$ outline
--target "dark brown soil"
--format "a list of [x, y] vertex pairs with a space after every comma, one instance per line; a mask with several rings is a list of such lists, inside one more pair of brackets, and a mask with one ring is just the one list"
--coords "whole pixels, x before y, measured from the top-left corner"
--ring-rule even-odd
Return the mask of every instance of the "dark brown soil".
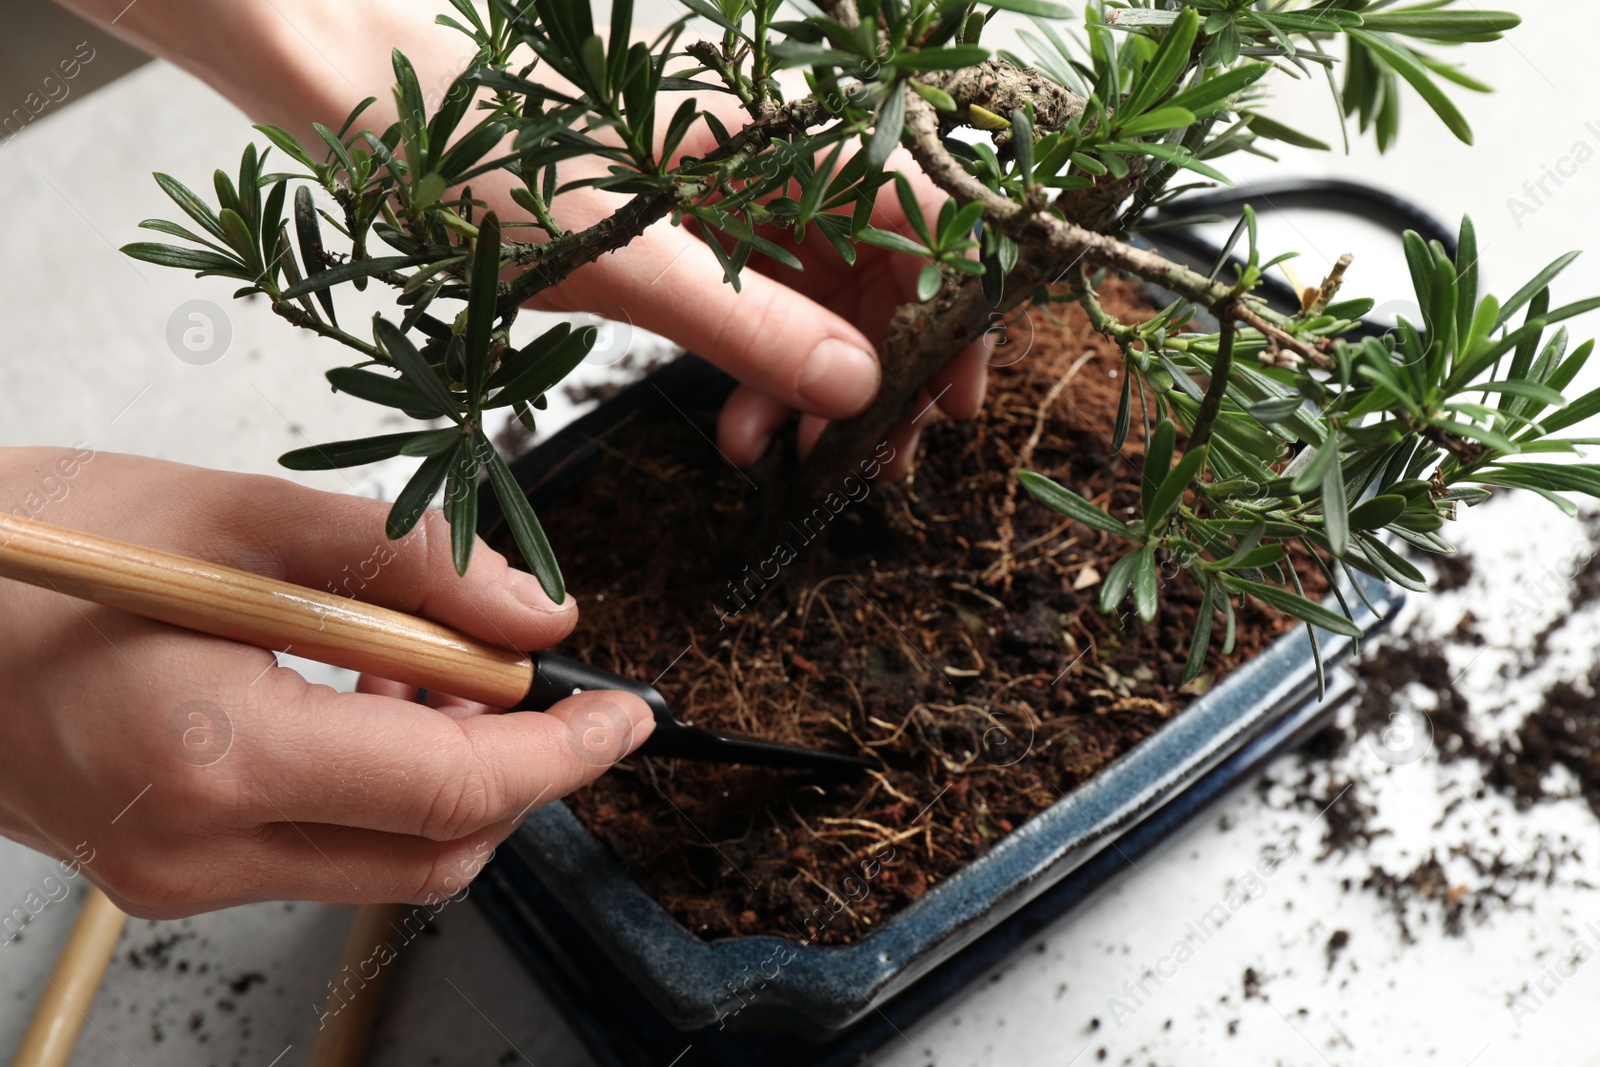
[[[1291, 785], [1293, 806], [1315, 811], [1327, 807], [1322, 855], [1360, 853], [1385, 830], [1373, 826], [1374, 809], [1356, 797], [1361, 783], [1340, 778], [1340, 761], [1352, 745], [1385, 729], [1393, 711], [1405, 704], [1400, 692], [1413, 683], [1432, 693], [1435, 705], [1426, 711], [1433, 731], [1433, 761], [1474, 763], [1483, 783], [1471, 797], [1457, 788], [1444, 818], [1463, 804], [1480, 802], [1493, 790], [1511, 798], [1519, 809], [1578, 795], [1600, 816], [1600, 661], [1591, 664], [1582, 678], [1547, 685], [1536, 707], [1499, 735], [1493, 726], [1503, 709], [1471, 706], [1450, 663], [1450, 649], [1474, 649], [1485, 642], [1470, 611], [1443, 637], [1403, 635], [1374, 646], [1358, 665], [1360, 690], [1353, 722], [1327, 727], [1302, 749], [1299, 780]], [[1451, 937], [1507, 908], [1519, 907], [1518, 885], [1586, 884], [1562, 873], [1567, 864], [1582, 859], [1578, 849], [1565, 839], [1508, 847], [1499, 821], [1490, 816], [1486, 840], [1442, 841], [1408, 869], [1392, 871], [1374, 862], [1363, 879], [1343, 885], [1375, 893], [1391, 906], [1404, 944], [1416, 940], [1413, 922], [1435, 922]], [[1531, 682], [1525, 672], [1541, 664], [1550, 639], [1584, 611], [1600, 603], [1600, 552], [1591, 552], [1569, 582], [1567, 610], [1538, 635], [1504, 680], [1508, 700]], [[1443, 564], [1432, 559], [1450, 590], [1468, 587], [1476, 575], [1471, 557], [1465, 554]], [[1576, 785], [1572, 791], [1551, 791], [1550, 772], [1560, 765]], [[1470, 876], [1452, 879], [1446, 867], [1455, 859]], [[1262, 779], [1262, 794], [1271, 793], [1273, 782]], [[1600, 530], [1592, 514], [1585, 525]]]
[[1340, 929], [1333, 932], [1328, 941], [1325, 948], [1328, 970], [1332, 971], [1340, 955], [1348, 946], [1350, 939], [1350, 935], [1347, 930]]
[[1459, 552], [1453, 555], [1430, 556], [1429, 560], [1436, 573], [1430, 587], [1431, 591], [1437, 593], [1453, 592], [1468, 585], [1474, 573], [1475, 559], [1470, 552]]
[[1543, 783], [1553, 767], [1560, 764], [1570, 772], [1589, 807], [1600, 815], [1600, 704], [1595, 695], [1600, 689], [1600, 667], [1595, 667], [1582, 687], [1561, 681], [1547, 691], [1540, 706], [1526, 717], [1516, 734], [1514, 751], [1507, 748], [1494, 762], [1488, 781], [1514, 794], [1524, 807], [1550, 796]]
[[[255, 986], [270, 987], [274, 997], [285, 996], [284, 986], [260, 971], [248, 970], [229, 978], [201, 955], [214, 953], [216, 948], [206, 937], [189, 928], [190, 919], [175, 922], [130, 921], [124, 940], [123, 960], [134, 969], [166, 972], [171, 983], [191, 982], [183, 993], [159, 997], [152, 1003], [132, 1002], [126, 1006], [130, 1014], [142, 1011], [149, 1016], [151, 1041], [160, 1044], [171, 1038], [196, 1045], [209, 1044], [214, 1037], [249, 1046], [254, 1024], [248, 998]], [[106, 1006], [118, 1010], [124, 1005], [112, 989]], [[293, 903], [285, 903], [286, 910], [294, 909]]]
[[[755, 535], [770, 486], [758, 490], [710, 449], [714, 412], [695, 416], [700, 433], [680, 423], [624, 429], [608, 439], [605, 457], [577, 499], [543, 517], [583, 613], [578, 629], [561, 651], [622, 674], [656, 682], [680, 717], [715, 728], [876, 757], [882, 770], [844, 784], [751, 768], [630, 760], [567, 803], [674, 916], [702, 938], [771, 933], [827, 943], [852, 941], [1075, 789], [1177, 713], [1219, 676], [1288, 628], [1290, 620], [1257, 605], [1241, 610], [1238, 648], [1226, 658], [1213, 649], [1206, 675], [1182, 691], [1179, 684], [1199, 596], [1181, 573], [1162, 588], [1163, 612], [1153, 624], [1099, 613], [1094, 602], [1115, 549], [1104, 536], [1064, 520], [1019, 491], [1015, 469], [1041, 470], [1119, 515], [1138, 501], [1136, 472], [1108, 446], [1121, 384], [1122, 356], [1090, 330], [1074, 306], [1059, 327], [1039, 313], [999, 351], [984, 415], [968, 422], [931, 419], [915, 474], [901, 485], [868, 478], [841, 484], [837, 512], [794, 517], [786, 546], [764, 543]], [[1135, 289], [1113, 280], [1105, 296], [1116, 311], [1144, 308]], [[1137, 430], [1125, 451], [1138, 454]]]

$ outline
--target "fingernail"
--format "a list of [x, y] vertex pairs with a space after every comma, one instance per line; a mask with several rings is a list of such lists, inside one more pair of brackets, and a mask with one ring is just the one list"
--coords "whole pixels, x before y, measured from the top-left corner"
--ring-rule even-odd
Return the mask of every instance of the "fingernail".
[[773, 438], [773, 434], [767, 434], [758, 439], [753, 446], [752, 451], [752, 463], [758, 462], [764, 457], [772, 443]]
[[545, 592], [537, 578], [530, 573], [512, 568], [508, 573], [507, 588], [513, 597], [528, 608], [543, 613], [555, 613], [565, 610], [565, 606], [557, 606]]
[[862, 350], [838, 339], [826, 339], [818, 344], [809, 355], [798, 383], [798, 392], [818, 413], [834, 417], [846, 417], [854, 415], [865, 409], [877, 392], [880, 382], [880, 373], [876, 357]]
[[632, 726], [630, 735], [631, 741], [628, 752], [630, 754], [640, 748], [653, 732], [656, 724], [653, 712], [644, 701], [636, 699], [624, 703]]

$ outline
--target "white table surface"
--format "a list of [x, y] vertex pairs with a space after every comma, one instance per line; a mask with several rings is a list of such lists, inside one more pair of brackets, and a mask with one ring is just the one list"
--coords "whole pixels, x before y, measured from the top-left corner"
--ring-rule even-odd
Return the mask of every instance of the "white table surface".
[[[1510, 1000], [1582, 939], [1600, 903], [1566, 879], [1552, 889], [1517, 888], [1516, 905], [1456, 939], [1423, 925], [1416, 945], [1400, 948], [1386, 903], [1339, 886], [1378, 859], [1401, 869], [1438, 840], [1432, 828], [1464, 770], [1442, 771], [1432, 759], [1390, 772], [1358, 748], [1349, 761], [1386, 830], [1370, 855], [1318, 860], [1316, 812], [1279, 809], [1283, 797], [1244, 789], [970, 991], [887, 1047], [880, 1061], [891, 1065], [1097, 1062], [1182, 1064], [1431, 1062], [1445, 1065], [1600, 1062], [1585, 1025], [1600, 987], [1600, 968], [1582, 968], [1534, 1015], [1513, 1015]], [[322, 389], [311, 370], [337, 364], [336, 349], [284, 327], [261, 307], [228, 301], [229, 286], [130, 261], [115, 252], [142, 218], [170, 213], [148, 173], [159, 168], [201, 186], [212, 168], [233, 162], [248, 130], [242, 116], [189, 77], [158, 63], [39, 123], [0, 149], [0, 231], [9, 234], [0, 272], [1, 445], [74, 442], [234, 470], [275, 473], [278, 453], [314, 440], [381, 430], [382, 414]], [[1600, 108], [1589, 90], [1600, 9], [1542, 0], [1513, 4], [1527, 20], [1511, 41], [1473, 49], [1472, 72], [1498, 88], [1496, 95], [1463, 99], [1479, 147], [1458, 146], [1412, 97], [1406, 103], [1404, 144], [1383, 159], [1364, 141], [1348, 157], [1287, 151], [1282, 174], [1360, 176], [1430, 204], [1445, 219], [1470, 210], [1481, 232], [1488, 285], [1505, 295], [1561, 251], [1600, 246], [1600, 161], [1581, 165], [1547, 203], [1518, 223], [1506, 202], [1582, 141], [1600, 150]], [[304, 904], [259, 904], [172, 923], [131, 922], [73, 1062], [80, 1065], [273, 1065], [303, 1060], [350, 909]], [[587, 1064], [582, 1048], [472, 906], [451, 907], [402, 957], [371, 1064], [486, 1063]], [[1494, 663], [1530, 640], [1540, 623], [1503, 611], [1523, 575], [1538, 575], [1579, 533], [1553, 511], [1528, 501], [1484, 508], [1457, 531], [1480, 558], [1497, 557], [1491, 584], [1414, 607], [1406, 624], [1451, 626], [1465, 606], [1485, 618], [1497, 645], [1463, 671], [1474, 692], [1495, 699]], [[14, 1047], [80, 902], [81, 884], [0, 949], [0, 1052]], [[1364, 251], [1347, 291], [1398, 294], [1404, 269], [1358, 226], [1303, 213], [1265, 226], [1268, 243], [1305, 249], [1302, 275], [1312, 281], [1342, 250]], [[1159, 984], [1143, 976], [1267, 849], [1289, 839], [1297, 848], [1260, 896]], [[177, 360], [165, 341], [169, 315], [196, 297], [224, 306], [234, 338], [227, 354], [206, 367]], [[1600, 825], [1579, 802], [1562, 802], [1502, 823], [1514, 845], [1563, 832], [1589, 856], [1600, 856]], [[0, 911], [41, 885], [53, 862], [0, 841]], [[1287, 92], [1285, 112], [1331, 141], [1337, 134], [1324, 86]], [[1449, 840], [1487, 836], [1485, 820], [1510, 808], [1493, 795], [1455, 813]], [[293, 475], [325, 490], [381, 492], [394, 479], [333, 475]], [[1600, 270], [1584, 259], [1557, 288], [1557, 300], [1600, 292]], [[1324, 946], [1334, 929], [1350, 932], [1350, 945], [1330, 970]], [[1245, 999], [1240, 976], [1249, 967], [1263, 976], [1263, 996]], [[1289, 760], [1268, 773], [1286, 780], [1296, 772]]]

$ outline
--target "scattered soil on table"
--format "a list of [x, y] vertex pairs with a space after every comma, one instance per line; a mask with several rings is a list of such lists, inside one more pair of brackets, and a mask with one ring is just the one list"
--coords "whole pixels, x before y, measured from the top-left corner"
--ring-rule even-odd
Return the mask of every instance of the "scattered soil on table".
[[1245, 969], [1241, 979], [1244, 998], [1249, 999], [1261, 996], [1261, 989], [1262, 979], [1257, 971], [1253, 967]]
[[[1130, 514], [1140, 495], [1135, 469], [1108, 446], [1122, 385], [1123, 357], [1071, 307], [1057, 326], [1038, 313], [998, 349], [984, 413], [970, 422], [930, 418], [916, 472], [902, 484], [866, 477], [842, 480], [832, 505], [793, 519], [780, 546], [758, 536], [770, 484], [758, 491], [709, 447], [715, 412], [689, 412], [701, 432], [677, 422], [626, 427], [607, 439], [603, 459], [575, 497], [542, 517], [582, 610], [578, 629], [561, 650], [626, 676], [654, 679], [679, 717], [714, 728], [877, 758], [881, 770], [849, 783], [743, 767], [632, 759], [567, 801], [582, 821], [675, 917], [703, 939], [759, 933], [843, 944], [921, 896], [1150, 735], [1220, 676], [1294, 624], [1253, 603], [1239, 611], [1238, 647], [1223, 658], [1217, 625], [1207, 675], [1179, 688], [1200, 590], [1180, 571], [1161, 589], [1162, 612], [1152, 624], [1097, 611], [1098, 585], [1122, 546], [1033, 502], [1013, 477], [1019, 467], [1043, 471], [1117, 515]], [[1102, 295], [1124, 318], [1151, 313], [1134, 287], [1112, 280]], [[1306, 574], [1309, 596], [1326, 590], [1318, 575]], [[1137, 431], [1123, 453], [1139, 455]]]
[[1474, 572], [1475, 560], [1470, 552], [1459, 552], [1453, 555], [1442, 555], [1430, 557], [1436, 575], [1429, 589], [1435, 593], [1453, 592], [1469, 584]]
[[[1450, 653], [1461, 663], [1486, 641], [1470, 611], [1454, 629], [1441, 636], [1406, 635], [1385, 639], [1357, 663], [1359, 689], [1354, 715], [1347, 723], [1328, 726], [1302, 748], [1298, 781], [1290, 783], [1293, 807], [1325, 812], [1321, 858], [1364, 852], [1374, 839], [1389, 832], [1374, 825], [1375, 808], [1361, 801], [1341, 762], [1353, 745], [1382, 734], [1394, 712], [1408, 703], [1403, 691], [1414, 685], [1430, 694], [1431, 706], [1424, 705], [1434, 736], [1430, 759], [1446, 765], [1466, 761], [1475, 765], [1481, 785], [1469, 793], [1451, 785], [1455, 794], [1435, 830], [1461, 805], [1481, 803], [1492, 790], [1510, 798], [1521, 811], [1546, 802], [1580, 797], [1600, 817], [1600, 661], [1591, 664], [1581, 678], [1547, 683], [1533, 709], [1520, 715], [1510, 729], [1495, 729], [1507, 709], [1470, 703]], [[1518, 907], [1517, 886], [1588, 885], [1563, 871], [1583, 856], [1566, 839], [1511, 846], [1499, 819], [1489, 818], [1487, 839], [1443, 840], [1408, 869], [1392, 870], [1373, 862], [1364, 878], [1344, 880], [1344, 889], [1372, 892], [1391, 906], [1403, 943], [1415, 942], [1414, 920], [1434, 921], [1452, 937], [1504, 910]], [[1503, 680], [1507, 703], [1534, 682], [1528, 675], [1544, 662], [1553, 637], [1600, 600], [1600, 514], [1585, 515], [1592, 545], [1569, 582], [1567, 609], [1533, 638], [1531, 652], [1509, 667]], [[1428, 559], [1440, 573], [1434, 588], [1465, 589], [1476, 577], [1471, 555]], [[1552, 790], [1552, 770], [1564, 768], [1570, 787]], [[1283, 783], [1263, 778], [1259, 787], [1264, 796]], [[1470, 875], [1453, 879], [1449, 873], [1451, 860]], [[1331, 940], [1328, 948], [1330, 969], [1336, 952]]]
[[1350, 934], [1345, 930], [1341, 929], [1333, 932], [1326, 945], [1326, 954], [1328, 970], [1332, 971], [1339, 957], [1349, 944]]
[[[157, 995], [125, 1002], [111, 989], [104, 997], [108, 1008], [147, 1017], [151, 1042], [159, 1044], [171, 1040], [190, 1046], [210, 1044], [213, 1038], [236, 1041], [246, 1050], [255, 1030], [250, 1009], [250, 996], [285, 996], [285, 987], [258, 970], [245, 970], [231, 977], [219, 966], [213, 966], [217, 947], [190, 927], [191, 919], [170, 922], [130, 920], [124, 938], [121, 958], [130, 967], [143, 971], [164, 972]], [[273, 988], [251, 994], [257, 986]], [[293, 911], [293, 904], [283, 906]]]

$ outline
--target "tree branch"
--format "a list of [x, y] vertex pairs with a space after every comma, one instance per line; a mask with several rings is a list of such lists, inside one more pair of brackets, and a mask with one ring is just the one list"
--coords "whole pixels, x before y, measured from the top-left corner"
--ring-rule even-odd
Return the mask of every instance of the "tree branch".
[[936, 110], [920, 98], [908, 98], [906, 112], [909, 151], [933, 182], [962, 203], [983, 202], [985, 220], [1022, 243], [1036, 243], [1048, 247], [1062, 270], [1081, 263], [1122, 270], [1162, 286], [1212, 311], [1219, 318], [1235, 319], [1262, 333], [1275, 345], [1318, 367], [1331, 367], [1332, 361], [1323, 350], [1290, 334], [1282, 325], [1288, 321], [1235, 289], [1168, 260], [1153, 251], [1134, 247], [1050, 214], [1016, 202], [987, 186], [970, 173], [943, 147]]
[[778, 139], [800, 134], [835, 117], [817, 97], [806, 97], [777, 108], [750, 123], [700, 160], [685, 157], [673, 174], [674, 182], [662, 190], [638, 195], [608, 217], [582, 231], [571, 231], [545, 244], [546, 255], [504, 287], [499, 305], [503, 309], [518, 306], [544, 290], [559, 284], [578, 269], [631, 242], [652, 225], [673, 213], [680, 205], [707, 191], [703, 183], [684, 171], [711, 163], [731, 163], [760, 153]]
[[[982, 202], [986, 222], [1017, 240], [1020, 259], [1007, 279], [1000, 304], [992, 307], [984, 297], [980, 280], [967, 276], [957, 283], [946, 282], [930, 302], [903, 305], [895, 311], [882, 351], [883, 382], [873, 403], [857, 417], [831, 423], [817, 443], [794, 484], [798, 495], [849, 469], [885, 439], [892, 428], [907, 417], [912, 399], [966, 344], [980, 335], [995, 313], [1003, 314], [1029, 299], [1040, 285], [1054, 283], [1075, 267], [1111, 267], [1162, 286], [1210, 310], [1226, 325], [1237, 321], [1263, 334], [1275, 348], [1286, 350], [1319, 367], [1331, 366], [1331, 357], [1269, 320], [1289, 321], [1233, 288], [1169, 261], [1155, 252], [1136, 248], [1057, 217], [1031, 204], [1020, 204], [988, 187], [968, 172], [943, 146], [937, 111], [919, 97], [908, 96], [906, 109], [907, 147], [930, 180], [961, 203]], [[805, 505], [805, 500], [792, 500], [789, 506]]]
[[1021, 305], [1056, 274], [1053, 262], [1036, 248], [1022, 248], [1016, 266], [1006, 278], [1001, 301], [991, 307], [977, 278], [963, 275], [958, 282], [947, 281], [928, 303], [903, 305], [896, 309], [880, 353], [883, 377], [878, 394], [866, 410], [851, 419], [832, 422], [822, 435], [791, 485], [791, 494], [784, 507], [809, 511], [809, 491], [848, 470], [886, 440], [891, 430], [913, 413], [908, 408], [914, 397], [951, 359], [1005, 313]]
[[371, 344], [323, 321], [290, 302], [275, 297], [270, 305], [272, 311], [293, 325], [310, 330], [324, 337], [335, 340], [382, 364], [392, 365], [388, 355]]

